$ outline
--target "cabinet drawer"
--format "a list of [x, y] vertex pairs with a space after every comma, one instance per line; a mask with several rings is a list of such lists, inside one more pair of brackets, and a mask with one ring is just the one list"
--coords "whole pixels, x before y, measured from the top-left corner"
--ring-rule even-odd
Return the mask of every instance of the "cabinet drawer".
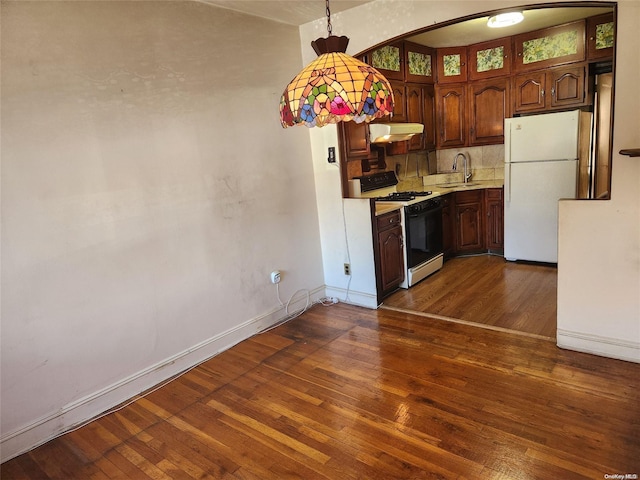
[[400, 211], [398, 210], [381, 215], [376, 218], [376, 226], [378, 231], [382, 231], [384, 230], [400, 224], [401, 219], [400, 215]]
[[481, 202], [483, 193], [483, 189], [477, 189], [479, 190], [461, 191], [455, 192], [455, 201], [457, 205], [465, 204], [470, 203], [476, 203]]
[[503, 196], [503, 189], [501, 188], [489, 188], [485, 190], [485, 193], [487, 200], [502, 200]]

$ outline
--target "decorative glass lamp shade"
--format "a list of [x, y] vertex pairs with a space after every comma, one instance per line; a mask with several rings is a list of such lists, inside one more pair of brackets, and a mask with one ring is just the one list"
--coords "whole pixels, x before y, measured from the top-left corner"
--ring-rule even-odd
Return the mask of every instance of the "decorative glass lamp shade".
[[391, 114], [393, 109], [393, 95], [391, 86], [384, 76], [374, 68], [344, 53], [349, 38], [331, 36], [326, 39], [322, 38], [311, 43], [319, 57], [300, 72], [287, 86], [280, 100], [280, 119], [283, 127], [301, 125], [321, 127], [327, 124], [353, 120], [358, 123], [365, 122]]

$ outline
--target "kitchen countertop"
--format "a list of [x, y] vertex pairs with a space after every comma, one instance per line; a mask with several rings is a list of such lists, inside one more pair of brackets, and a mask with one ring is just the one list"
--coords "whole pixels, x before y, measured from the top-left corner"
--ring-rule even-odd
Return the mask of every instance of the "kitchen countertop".
[[[503, 187], [504, 182], [501, 178], [497, 180], [484, 180], [472, 181], [466, 186], [461, 183], [446, 184], [438, 185], [426, 185], [421, 188], [423, 189], [414, 189], [417, 191], [432, 191], [432, 195], [425, 198], [433, 198], [445, 195], [452, 192], [492, 188], [499, 188]], [[376, 202], [376, 216], [391, 212], [399, 209], [403, 207], [401, 204], [390, 202]]]

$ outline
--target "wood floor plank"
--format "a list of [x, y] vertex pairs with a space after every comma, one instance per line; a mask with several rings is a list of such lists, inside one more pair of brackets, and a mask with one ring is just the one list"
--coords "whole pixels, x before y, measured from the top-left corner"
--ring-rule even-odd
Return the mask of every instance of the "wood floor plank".
[[538, 335], [555, 339], [557, 308], [557, 269], [551, 265], [508, 262], [501, 257], [490, 255], [475, 256], [454, 258], [446, 262], [444, 268], [407, 290], [401, 289], [384, 300], [383, 307], [388, 306], [429, 314]]
[[[613, 473], [640, 473], [640, 365], [559, 349], [549, 340], [481, 328], [397, 310], [371, 310], [340, 304], [328, 308], [317, 306], [296, 319], [247, 340], [133, 402], [89, 424], [1, 465], [2, 479], [210, 479], [243, 480], [298, 479], [380, 480], [411, 479], [597, 479]], [[442, 281], [456, 288], [467, 282], [498, 282], [498, 273], [485, 280], [477, 272], [466, 272], [461, 278]], [[465, 300], [457, 294], [438, 300], [444, 308], [461, 309]], [[519, 285], [505, 284], [516, 292], [510, 312], [519, 312]], [[480, 299], [485, 309], [496, 300], [492, 292]], [[485, 320], [499, 323], [499, 317], [487, 312]]]

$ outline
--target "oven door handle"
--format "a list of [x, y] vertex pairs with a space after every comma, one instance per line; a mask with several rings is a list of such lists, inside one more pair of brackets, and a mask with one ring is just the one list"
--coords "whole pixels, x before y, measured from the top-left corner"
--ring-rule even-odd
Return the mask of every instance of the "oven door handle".
[[433, 213], [442, 212], [443, 208], [441, 204], [440, 206], [430, 209], [418, 212], [419, 213], [411, 213], [407, 214], [408, 218], [416, 218], [428, 215]]

